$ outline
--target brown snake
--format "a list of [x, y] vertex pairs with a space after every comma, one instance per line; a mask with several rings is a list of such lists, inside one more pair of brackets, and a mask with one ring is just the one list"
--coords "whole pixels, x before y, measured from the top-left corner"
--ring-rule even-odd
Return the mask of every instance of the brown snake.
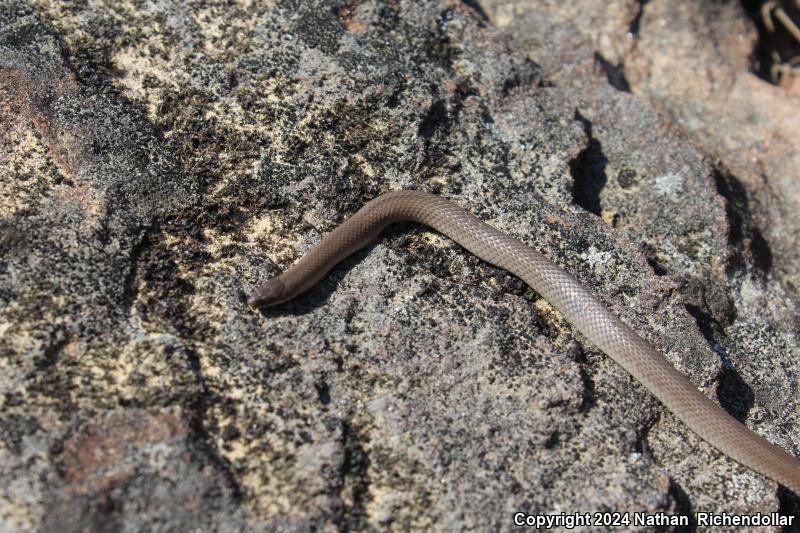
[[800, 494], [800, 461], [749, 429], [704, 395], [646, 341], [621, 321], [573, 277], [529, 246], [493, 228], [448, 200], [420, 191], [397, 191], [384, 194], [373, 200], [326, 236], [289, 269], [260, 286], [248, 301], [253, 306], [277, 304], [292, 299], [308, 289], [323, 277], [341, 260], [375, 241], [385, 227], [397, 221], [411, 221], [429, 226], [447, 236], [478, 257], [519, 277], [557, 309], [585, 336], [638, 380], [695, 433], [729, 457]]

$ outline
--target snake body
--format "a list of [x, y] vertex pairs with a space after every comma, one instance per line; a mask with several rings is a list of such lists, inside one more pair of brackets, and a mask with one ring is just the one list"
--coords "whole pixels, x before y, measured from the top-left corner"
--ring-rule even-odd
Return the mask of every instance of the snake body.
[[289, 269], [260, 286], [248, 301], [252, 306], [271, 305], [290, 300], [310, 288], [343, 259], [375, 241], [385, 227], [397, 221], [411, 221], [429, 226], [447, 236], [478, 257], [519, 277], [557, 309], [587, 338], [637, 379], [673, 413], [698, 435], [730, 458], [800, 494], [800, 460], [753, 432], [704, 395], [647, 342], [619, 319], [573, 277], [531, 247], [497, 230], [446, 199], [419, 191], [396, 191], [384, 194], [369, 202], [354, 215], [328, 234]]

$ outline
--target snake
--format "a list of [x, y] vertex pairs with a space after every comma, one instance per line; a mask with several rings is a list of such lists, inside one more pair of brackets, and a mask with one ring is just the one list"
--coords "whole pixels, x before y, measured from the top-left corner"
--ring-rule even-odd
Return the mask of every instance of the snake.
[[286, 302], [307, 291], [341, 261], [357, 251], [376, 242], [381, 232], [390, 224], [405, 221], [426, 225], [446, 236], [482, 260], [516, 275], [561, 313], [577, 330], [642, 384], [673, 414], [701, 438], [735, 461], [800, 495], [800, 460], [751, 430], [706, 396], [644, 339], [621, 320], [575, 278], [535, 249], [485, 223], [469, 212], [443, 197], [417, 190], [400, 190], [385, 193], [373, 199], [325, 236], [288, 269], [257, 287], [247, 301], [253, 307], [269, 306]]

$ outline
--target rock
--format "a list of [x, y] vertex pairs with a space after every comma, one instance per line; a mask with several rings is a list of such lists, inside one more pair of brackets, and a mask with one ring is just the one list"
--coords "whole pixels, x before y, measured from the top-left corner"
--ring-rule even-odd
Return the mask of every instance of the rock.
[[[630, 92], [649, 101], [679, 131], [708, 154], [714, 185], [705, 192], [724, 198], [728, 231], [694, 216], [695, 229], [685, 228], [684, 237], [702, 229], [718, 232], [715, 243], [689, 247], [696, 260], [685, 262], [671, 238], [651, 239], [647, 216], [624, 229], [643, 249], [657, 273], [669, 275], [682, 285], [686, 306], [720, 360], [717, 395], [723, 407], [751, 426], [765, 417], [783, 420], [796, 410], [794, 378], [787, 376], [785, 368], [796, 368], [798, 251], [789, 235], [798, 234], [794, 213], [798, 199], [797, 147], [797, 96], [764, 82], [750, 72], [749, 60], [756, 46], [756, 31], [739, 4], [729, 2], [693, 5], [656, 1], [646, 3], [623, 1], [600, 4], [580, 1], [563, 4], [488, 1], [483, 4], [489, 16], [544, 67], [545, 75], [559, 84], [602, 91], [606, 99], [625, 99]], [[628, 210], [630, 194], [619, 194], [615, 189], [626, 189], [627, 178], [614, 185], [612, 179], [595, 186], [599, 205], [614, 215]], [[760, 432], [797, 455], [797, 428], [763, 427]], [[785, 513], [798, 508], [798, 498], [781, 490], [779, 507]], [[720, 503], [693, 494], [692, 508], [718, 507]], [[656, 218], [679, 233], [675, 217], [663, 212]], [[624, 150], [607, 158], [606, 166], [629, 159]], [[590, 122], [599, 132], [606, 123], [629, 125], [610, 116], [603, 122]], [[599, 146], [619, 139], [616, 130], [611, 138], [598, 135]], [[737, 509], [749, 509], [753, 498], [749, 493]], [[674, 449], [678, 444], [672, 437], [658, 437]], [[695, 252], [710, 245], [702, 259]], [[607, 84], [617, 87], [623, 94], [611, 92]], [[572, 48], [562, 45], [569, 38]]]
[[[0, 228], [0, 517], [10, 529], [189, 529], [495, 529], [509, 527], [515, 512], [544, 513], [613, 510], [680, 513], [709, 508], [728, 512], [785, 511], [797, 500], [770, 481], [727, 459], [693, 435], [622, 369], [584, 339], [551, 306], [516, 278], [481, 262], [438, 234], [406, 223], [392, 227], [376, 245], [347, 260], [303, 297], [258, 313], [244, 303], [254, 285], [288, 267], [327, 232], [380, 192], [413, 187], [447, 196], [491, 224], [527, 242], [570, 271], [704, 390], [743, 421], [796, 454], [800, 424], [785, 413], [797, 411], [797, 285], [788, 246], [777, 250], [763, 222], [785, 211], [768, 211], [715, 142], [696, 143], [694, 130], [662, 113], [646, 68], [629, 75], [628, 63], [657, 51], [635, 49], [618, 30], [636, 22], [640, 41], [657, 7], [678, 22], [684, 15], [658, 5], [620, 2], [577, 19], [565, 8], [445, 1], [427, 3], [290, 1], [253, 6], [54, 2], [29, 0], [0, 6], [0, 115]], [[763, 263], [766, 249], [777, 266]]]

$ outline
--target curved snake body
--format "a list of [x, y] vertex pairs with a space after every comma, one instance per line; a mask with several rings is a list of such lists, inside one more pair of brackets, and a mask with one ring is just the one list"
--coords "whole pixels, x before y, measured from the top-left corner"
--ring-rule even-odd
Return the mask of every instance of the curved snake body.
[[255, 291], [249, 302], [252, 306], [269, 305], [289, 300], [310, 288], [344, 258], [373, 242], [384, 228], [393, 222], [412, 221], [429, 226], [449, 237], [478, 257], [519, 277], [557, 309], [592, 342], [635, 377], [681, 420], [702, 438], [731, 458], [800, 494], [800, 461], [749, 429], [704, 395], [647, 342], [620, 320], [574, 278], [531, 247], [495, 229], [446, 199], [419, 191], [397, 191], [385, 194], [373, 200], [326, 236], [287, 271], [269, 280]]

